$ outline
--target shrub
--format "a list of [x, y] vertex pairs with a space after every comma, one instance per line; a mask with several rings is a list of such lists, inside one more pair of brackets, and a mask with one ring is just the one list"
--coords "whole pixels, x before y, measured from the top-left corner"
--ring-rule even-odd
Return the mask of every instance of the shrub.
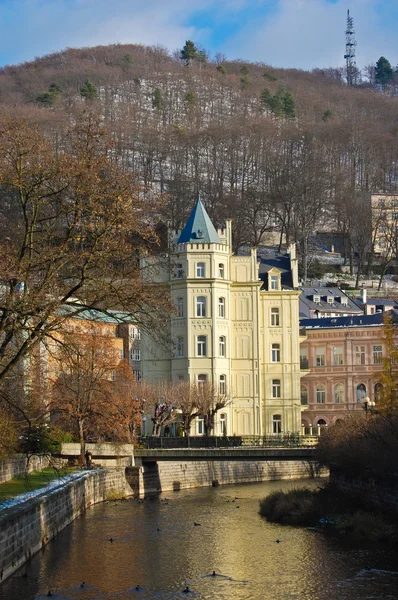
[[318, 498], [318, 492], [307, 489], [295, 489], [287, 492], [279, 491], [273, 493], [260, 501], [260, 515], [266, 517], [268, 521], [284, 524], [309, 526], [317, 523], [320, 517], [320, 512]]
[[105, 499], [107, 501], [118, 501], [123, 500], [126, 498], [126, 494], [123, 492], [114, 488], [111, 488], [107, 491]]

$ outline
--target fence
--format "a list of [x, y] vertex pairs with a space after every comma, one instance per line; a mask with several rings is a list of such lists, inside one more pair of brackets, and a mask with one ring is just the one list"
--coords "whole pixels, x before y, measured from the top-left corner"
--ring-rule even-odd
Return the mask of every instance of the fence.
[[247, 448], [254, 447], [305, 447], [317, 445], [319, 438], [316, 436], [305, 436], [297, 434], [280, 434], [271, 436], [193, 436], [181, 437], [158, 437], [152, 436], [139, 438], [138, 447], [144, 449], [167, 449], [190, 448], [234, 448], [243, 447]]

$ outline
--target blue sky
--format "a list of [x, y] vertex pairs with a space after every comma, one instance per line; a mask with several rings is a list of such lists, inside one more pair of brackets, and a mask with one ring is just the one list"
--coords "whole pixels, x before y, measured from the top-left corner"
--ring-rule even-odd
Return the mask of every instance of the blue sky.
[[316, 67], [341, 66], [344, 61], [344, 33], [347, 8], [353, 17], [357, 41], [357, 64], [361, 67], [374, 62], [382, 55], [386, 56], [394, 66], [398, 64], [398, 0], [193, 0], [186, 2], [179, 0], [0, 0], [0, 65], [21, 63], [64, 48], [114, 43], [141, 43], [151, 45], [160, 44], [172, 51], [183, 46], [186, 39], [191, 39], [209, 50], [212, 56], [219, 51], [230, 59], [236, 58], [265, 62], [271, 65], [309, 69]]

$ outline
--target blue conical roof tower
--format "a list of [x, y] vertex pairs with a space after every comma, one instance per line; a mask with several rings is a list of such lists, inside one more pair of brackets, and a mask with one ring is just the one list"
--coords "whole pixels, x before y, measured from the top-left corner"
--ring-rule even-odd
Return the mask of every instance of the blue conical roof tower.
[[178, 244], [193, 242], [215, 243], [222, 244], [221, 240], [208, 215], [201, 201], [200, 197], [199, 197], [178, 240]]

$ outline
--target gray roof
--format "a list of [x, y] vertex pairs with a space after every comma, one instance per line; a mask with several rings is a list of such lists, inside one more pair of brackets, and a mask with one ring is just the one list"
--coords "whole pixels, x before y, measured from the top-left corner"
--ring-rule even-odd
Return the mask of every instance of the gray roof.
[[271, 269], [276, 268], [281, 272], [281, 279], [282, 289], [292, 289], [293, 285], [292, 272], [290, 259], [290, 255], [286, 253], [282, 253], [270, 252], [270, 253], [258, 255], [258, 260], [260, 261], [259, 268], [259, 278], [264, 281], [263, 289], [268, 289], [268, 278], [265, 274], [269, 272]]
[[[315, 311], [320, 313], [327, 312], [341, 313], [359, 315], [363, 314], [363, 310], [341, 290], [337, 287], [322, 287], [318, 288], [308, 287], [301, 287], [302, 292], [300, 296], [300, 312], [306, 314], [308, 318], [310, 311]], [[314, 296], [318, 296], [320, 300], [319, 302], [314, 302]], [[346, 304], [342, 304], [341, 298], [346, 298]], [[328, 302], [328, 298], [333, 298], [333, 302]]]
[[[371, 327], [383, 325], [383, 315], [379, 313], [374, 315], [351, 316], [332, 318], [310, 319], [304, 319], [300, 320], [300, 327], [307, 329], [326, 329], [354, 327]], [[396, 322], [397, 314], [393, 311], [393, 321]]]
[[178, 244], [193, 242], [215, 243], [222, 244], [221, 240], [204, 207], [199, 197], [178, 240]]

